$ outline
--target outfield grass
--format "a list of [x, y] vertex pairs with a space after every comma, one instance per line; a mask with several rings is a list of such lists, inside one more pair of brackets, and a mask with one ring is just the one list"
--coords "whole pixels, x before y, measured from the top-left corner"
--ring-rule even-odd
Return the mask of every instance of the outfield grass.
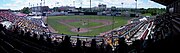
[[146, 14], [141, 14], [144, 16], [152, 16], [151, 13], [144, 13]]
[[[53, 27], [56, 31], [61, 34], [61, 33], [71, 35], [75, 35], [79, 34], [81, 36], [93, 36], [101, 34], [100, 33], [108, 31], [123, 25], [127, 24], [127, 20], [129, 20], [123, 17], [117, 16], [116, 15], [113, 20], [113, 17], [114, 16], [97, 16], [91, 15], [93, 16], [87, 15], [85, 16], [49, 16], [47, 20], [47, 23]], [[114, 20], [114, 24], [98, 28], [94, 29], [91, 29], [91, 31], [84, 33], [78, 33], [70, 31], [71, 29], [68, 27], [64, 25], [59, 23], [58, 21], [61, 20], [68, 20], [69, 19], [92, 19], [96, 20], [97, 19], [108, 20], [113, 21]], [[84, 27], [90, 27], [95, 26], [102, 25], [102, 23], [89, 22], [89, 24], [85, 26]], [[82, 25], [82, 24], [79, 23], [81, 22], [73, 22], [71, 23], [67, 23], [76, 27], [83, 27]]]
[[82, 28], [87, 28], [95, 26], [104, 25], [102, 23], [92, 22], [87, 22], [87, 23], [83, 25], [83, 22], [79, 21], [77, 22], [72, 22], [68, 23], [68, 24], [77, 28], [79, 27]]

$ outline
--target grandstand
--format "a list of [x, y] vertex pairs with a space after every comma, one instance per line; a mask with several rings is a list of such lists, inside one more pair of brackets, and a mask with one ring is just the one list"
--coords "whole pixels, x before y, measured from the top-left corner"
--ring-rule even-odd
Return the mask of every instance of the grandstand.
[[[167, 11], [164, 14], [158, 15], [153, 18], [148, 18], [143, 20], [139, 18], [139, 21], [127, 24], [118, 28], [114, 30], [112, 30], [106, 33], [101, 36], [83, 36], [77, 35], [73, 36], [66, 34], [62, 34], [54, 33], [50, 31], [50, 28], [48, 28], [44, 18], [48, 18], [45, 16], [19, 16], [11, 12], [10, 10], [0, 9], [0, 53], [157, 53], [164, 52], [173, 53], [177, 52], [178, 53], [180, 51], [174, 50], [180, 45], [178, 44], [180, 29], [180, 16], [179, 6], [180, 0], [151, 0], [166, 6]], [[173, 11], [168, 10], [173, 8]]]

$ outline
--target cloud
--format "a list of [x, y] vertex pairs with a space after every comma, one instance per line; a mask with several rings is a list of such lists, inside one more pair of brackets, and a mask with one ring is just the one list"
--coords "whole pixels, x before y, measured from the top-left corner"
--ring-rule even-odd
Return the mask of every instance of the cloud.
[[26, 6], [26, 2], [23, 2], [26, 0], [11, 0], [7, 1], [8, 0], [4, 1], [8, 3], [2, 4], [1, 8], [6, 9], [18, 10], [21, 9]]
[[[57, 6], [67, 6], [65, 5], [71, 6], [69, 5], [73, 6], [73, 1], [75, 1], [75, 5], [76, 7], [80, 7], [81, 5], [81, 1], [82, 3], [82, 7], [85, 8], [89, 7], [90, 0], [45, 0], [45, 1], [46, 6], [49, 6], [51, 8]], [[136, 3], [135, 0], [91, 0], [92, 2], [92, 7], [97, 6], [98, 6], [99, 3], [104, 4], [106, 4], [108, 8], [109, 7], [113, 6], [120, 7], [123, 5], [120, 3], [124, 3], [123, 6], [123, 7], [130, 8], [135, 8]], [[1, 6], [0, 4], [1, 8], [9, 8], [14, 10], [21, 9], [24, 7], [30, 7], [29, 4], [30, 3], [32, 8], [33, 4], [35, 6], [37, 6], [37, 3], [39, 7], [41, 5], [39, 5], [41, 2], [41, 0], [10, 0], [12, 1], [8, 0], [5, 0], [8, 1], [9, 1], [11, 2], [9, 3], [4, 4]], [[154, 8], [152, 7], [161, 8], [165, 8], [165, 6], [159, 4], [149, 0], [138, 0], [138, 8]], [[58, 2], [59, 2], [59, 4], [55, 4]], [[42, 0], [43, 2], [44, 0]]]
[[2, 6], [11, 7], [16, 7], [18, 5], [14, 4], [6, 4]]

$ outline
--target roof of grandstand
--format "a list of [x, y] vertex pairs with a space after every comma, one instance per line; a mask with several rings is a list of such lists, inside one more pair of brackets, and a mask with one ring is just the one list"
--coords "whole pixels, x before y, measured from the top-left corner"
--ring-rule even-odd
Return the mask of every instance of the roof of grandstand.
[[33, 16], [30, 18], [41, 19], [41, 16]]
[[168, 6], [168, 5], [173, 3], [178, 0], [151, 0], [153, 1], [163, 5]]
[[22, 17], [23, 16], [27, 16], [27, 14], [21, 13], [13, 13], [16, 14], [18, 16]]
[[0, 9], [0, 11], [9, 11], [11, 9]]

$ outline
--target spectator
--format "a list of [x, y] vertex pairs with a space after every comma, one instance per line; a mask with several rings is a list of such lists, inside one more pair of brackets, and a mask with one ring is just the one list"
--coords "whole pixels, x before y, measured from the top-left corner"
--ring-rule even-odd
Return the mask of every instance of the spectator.
[[116, 49], [115, 52], [116, 53], [128, 53], [128, 46], [125, 42], [125, 38], [123, 37], [121, 38], [120, 38], [118, 42], [119, 42], [119, 44]]

